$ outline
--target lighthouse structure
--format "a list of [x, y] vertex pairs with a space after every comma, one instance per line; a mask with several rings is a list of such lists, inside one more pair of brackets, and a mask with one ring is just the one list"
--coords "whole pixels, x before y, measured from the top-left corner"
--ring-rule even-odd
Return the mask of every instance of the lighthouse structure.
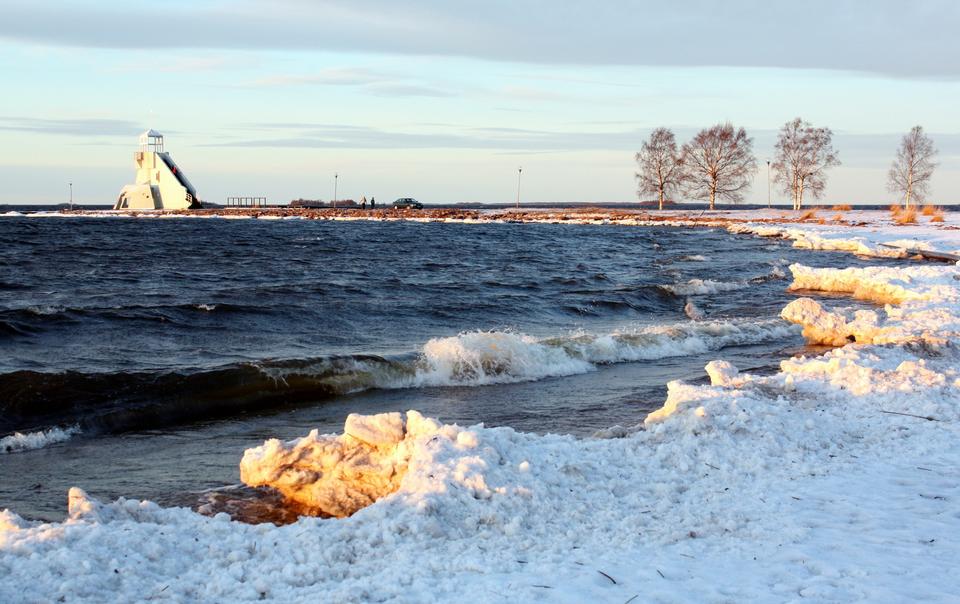
[[134, 155], [136, 170], [135, 184], [123, 186], [114, 208], [116, 210], [155, 210], [178, 209], [197, 209], [201, 207], [201, 203], [194, 187], [173, 160], [168, 152], [164, 151], [163, 135], [151, 129], [139, 136], [139, 149]]

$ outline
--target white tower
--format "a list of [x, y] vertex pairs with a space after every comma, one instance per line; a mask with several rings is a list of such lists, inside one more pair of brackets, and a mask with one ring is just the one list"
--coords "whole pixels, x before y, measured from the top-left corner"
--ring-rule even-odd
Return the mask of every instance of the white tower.
[[139, 136], [139, 150], [134, 154], [136, 170], [135, 184], [124, 186], [113, 209], [119, 210], [134, 209], [195, 209], [201, 206], [196, 190], [169, 155], [164, 149], [163, 135], [151, 129]]

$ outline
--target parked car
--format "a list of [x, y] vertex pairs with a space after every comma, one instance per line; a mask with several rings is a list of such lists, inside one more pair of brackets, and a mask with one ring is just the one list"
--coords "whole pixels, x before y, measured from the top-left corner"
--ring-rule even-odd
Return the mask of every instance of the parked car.
[[415, 199], [411, 198], [399, 198], [393, 202], [393, 207], [398, 208], [404, 208], [423, 209], [423, 204]]

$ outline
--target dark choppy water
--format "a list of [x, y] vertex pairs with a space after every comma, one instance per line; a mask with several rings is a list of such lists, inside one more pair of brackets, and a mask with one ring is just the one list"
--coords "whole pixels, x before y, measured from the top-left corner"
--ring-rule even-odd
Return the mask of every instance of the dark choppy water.
[[[744, 368], [768, 369], [802, 343], [795, 331], [774, 318], [786, 302], [787, 262], [841, 266], [865, 262], [843, 255], [794, 250], [785, 242], [730, 235], [724, 231], [572, 225], [282, 221], [185, 219], [7, 218], [0, 219], [0, 437], [61, 427], [79, 432], [66, 442], [20, 452], [24, 439], [6, 439], [11, 452], [0, 452], [0, 505], [29, 516], [53, 518], [63, 513], [66, 488], [76, 484], [105, 499], [121, 495], [194, 505], [202, 498], [228, 499], [221, 487], [235, 483], [242, 450], [269, 437], [292, 438], [314, 427], [338, 432], [347, 413], [415, 409], [447, 421], [508, 425], [522, 430], [584, 434], [619, 423], [634, 424], [662, 402], [666, 380], [701, 378], [704, 363], [721, 355]], [[689, 321], [683, 308], [689, 300], [704, 314], [704, 321]]]

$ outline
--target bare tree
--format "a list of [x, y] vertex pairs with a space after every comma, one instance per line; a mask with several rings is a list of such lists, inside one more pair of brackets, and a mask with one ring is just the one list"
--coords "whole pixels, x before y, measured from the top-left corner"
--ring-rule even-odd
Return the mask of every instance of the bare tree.
[[716, 200], [721, 199], [733, 202], [740, 202], [749, 188], [756, 168], [756, 162], [752, 150], [752, 140], [743, 128], [736, 129], [728, 122], [701, 131], [689, 142], [683, 146], [682, 154], [686, 171], [685, 192], [692, 197], [698, 199], [708, 199], [710, 210], [714, 209]]
[[905, 202], [905, 207], [909, 208], [912, 200], [922, 204], [929, 192], [930, 181], [937, 164], [933, 160], [937, 152], [932, 141], [924, 132], [922, 126], [915, 126], [903, 138], [897, 153], [897, 157], [890, 168], [888, 176], [888, 189], [892, 192], [901, 193]]
[[840, 164], [837, 153], [832, 146], [832, 131], [828, 128], [817, 128], [798, 117], [784, 125], [781, 130], [776, 145], [776, 157], [772, 166], [775, 172], [775, 180], [781, 184], [785, 192], [792, 195], [794, 210], [801, 210], [805, 193], [820, 199], [826, 187], [826, 169]]
[[647, 141], [643, 143], [641, 151], [637, 152], [635, 156], [638, 166], [638, 170], [635, 174], [638, 184], [638, 195], [642, 200], [644, 195], [657, 195], [659, 203], [659, 209], [663, 210], [665, 200], [669, 199], [670, 195], [678, 190], [684, 179], [683, 159], [676, 142], [673, 132], [664, 128], [657, 128], [651, 134]]

